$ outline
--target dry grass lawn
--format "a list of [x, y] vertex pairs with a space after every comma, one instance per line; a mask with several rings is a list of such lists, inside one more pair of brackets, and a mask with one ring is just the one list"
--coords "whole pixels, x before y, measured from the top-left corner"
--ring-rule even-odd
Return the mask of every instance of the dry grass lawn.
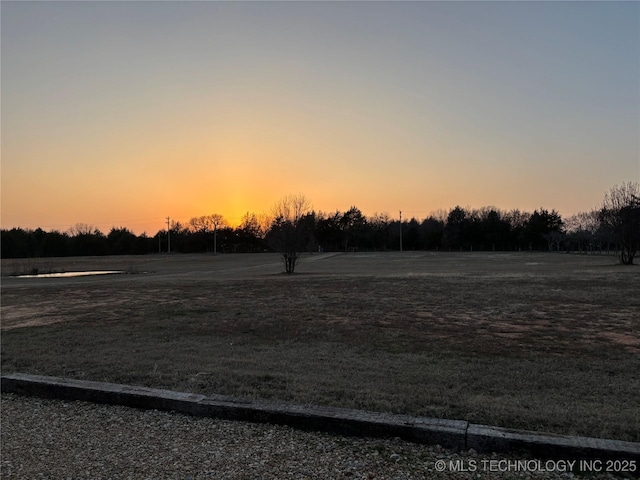
[[535, 253], [454, 253], [398, 252], [367, 254], [316, 254], [305, 257], [296, 275], [284, 276], [277, 256], [269, 254], [239, 255], [188, 255], [31, 260], [27, 267], [58, 271], [114, 269], [129, 272], [121, 275], [65, 278], [13, 278], [6, 275], [25, 269], [24, 261], [2, 260], [2, 370], [135, 384], [208, 394], [217, 393], [460, 419], [508, 427], [640, 441], [640, 268], [619, 266], [615, 257]]

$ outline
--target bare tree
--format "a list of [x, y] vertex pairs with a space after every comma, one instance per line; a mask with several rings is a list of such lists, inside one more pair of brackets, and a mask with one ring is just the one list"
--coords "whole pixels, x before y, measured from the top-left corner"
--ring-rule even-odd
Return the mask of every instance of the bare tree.
[[581, 212], [568, 217], [565, 221], [565, 225], [568, 241], [577, 247], [579, 252], [585, 252], [592, 251], [597, 249], [601, 252], [604, 240], [601, 230], [601, 226], [599, 218], [601, 213], [597, 210], [592, 210], [588, 212]]
[[290, 274], [294, 272], [295, 267], [304, 248], [309, 239], [311, 230], [309, 223], [310, 202], [303, 194], [289, 195], [277, 202], [273, 209], [273, 219], [266, 239], [270, 246], [280, 253], [284, 264], [286, 273]]
[[98, 229], [93, 226], [89, 224], [81, 223], [77, 223], [69, 228], [68, 232], [71, 236], [88, 235], [92, 235], [98, 232]]
[[193, 232], [202, 232], [206, 233], [213, 232], [217, 229], [221, 227], [226, 226], [227, 223], [223, 216], [219, 214], [212, 214], [210, 215], [195, 217], [191, 218], [188, 223], [189, 229]]
[[205, 232], [209, 231], [205, 216], [201, 216], [199, 217], [195, 217], [191, 218], [188, 222], [188, 227], [191, 232], [196, 233], [201, 232]]
[[263, 238], [265, 233], [264, 221], [261, 221], [259, 217], [254, 213], [246, 212], [243, 216], [240, 224], [238, 228], [247, 234], [252, 236], [256, 238]]
[[195, 217], [191, 218], [188, 223], [190, 230], [194, 233], [200, 233], [204, 235], [211, 233], [213, 233], [213, 252], [215, 256], [217, 253], [217, 230], [221, 227], [225, 227], [227, 223], [223, 216], [219, 214], [211, 214], [205, 216]]
[[617, 241], [620, 248], [620, 259], [623, 264], [631, 265], [640, 246], [640, 184], [636, 182], [627, 182], [620, 185], [616, 185], [606, 192], [600, 212], [600, 219], [602, 226], [613, 234]]

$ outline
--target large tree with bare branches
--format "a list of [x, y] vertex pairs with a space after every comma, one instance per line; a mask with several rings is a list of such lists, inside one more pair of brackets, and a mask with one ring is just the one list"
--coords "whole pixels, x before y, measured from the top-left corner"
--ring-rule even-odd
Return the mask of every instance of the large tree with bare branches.
[[623, 264], [631, 265], [637, 252], [640, 248], [640, 184], [636, 182], [627, 182], [620, 185], [615, 185], [605, 195], [600, 214], [600, 220], [603, 227], [611, 232], [616, 239], [620, 249], [620, 259]]
[[227, 222], [222, 215], [217, 213], [204, 216], [194, 217], [189, 220], [188, 224], [190, 231], [203, 237], [207, 241], [206, 239], [211, 233], [213, 238], [213, 250], [214, 256], [217, 252], [217, 233], [218, 229], [227, 226]]
[[293, 273], [301, 253], [308, 242], [311, 232], [309, 220], [311, 206], [309, 200], [302, 194], [284, 196], [273, 208], [273, 219], [266, 237], [267, 241], [272, 248], [280, 253], [285, 267], [285, 272], [289, 274]]

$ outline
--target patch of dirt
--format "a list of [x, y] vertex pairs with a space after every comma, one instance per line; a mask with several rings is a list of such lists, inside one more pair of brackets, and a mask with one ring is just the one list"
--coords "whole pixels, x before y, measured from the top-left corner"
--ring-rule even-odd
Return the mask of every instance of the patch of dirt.
[[615, 343], [624, 347], [629, 351], [633, 353], [640, 353], [640, 338], [629, 334], [618, 333], [612, 332], [603, 332], [601, 335]]
[[16, 328], [20, 328], [53, 324], [64, 321], [64, 317], [55, 314], [57, 308], [40, 305], [32, 307], [28, 306], [17, 306], [4, 306], [0, 307], [0, 315], [2, 319], [1, 330], [11, 330]]

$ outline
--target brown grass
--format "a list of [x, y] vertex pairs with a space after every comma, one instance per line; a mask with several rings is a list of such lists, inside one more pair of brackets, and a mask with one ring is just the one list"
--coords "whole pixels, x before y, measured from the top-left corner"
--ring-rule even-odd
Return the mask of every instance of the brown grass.
[[126, 269], [146, 274], [66, 279], [4, 279], [2, 291], [2, 371], [15, 371], [138, 384], [207, 394], [218, 393], [463, 419], [502, 426], [640, 441], [640, 417], [637, 400], [640, 389], [640, 268], [618, 266], [613, 257], [548, 254], [436, 254], [404, 253], [309, 256], [299, 267], [299, 275], [282, 275], [277, 257], [271, 255], [138, 257], [71, 260], [87, 269]]

